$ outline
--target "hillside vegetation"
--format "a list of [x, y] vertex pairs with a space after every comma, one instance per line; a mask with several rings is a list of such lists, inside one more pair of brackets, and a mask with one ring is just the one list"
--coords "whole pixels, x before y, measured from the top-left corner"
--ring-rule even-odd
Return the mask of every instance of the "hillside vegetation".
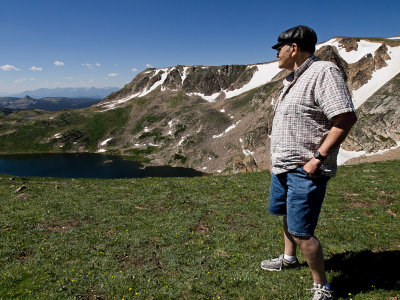
[[[266, 171], [234, 175], [187, 178], [155, 178], [112, 180], [84, 179], [16, 178], [0, 177], [0, 265], [0, 298], [43, 299], [306, 299], [312, 278], [302, 256], [299, 260], [304, 263], [300, 269], [281, 272], [265, 272], [258, 266], [261, 260], [281, 254], [282, 246], [281, 219], [268, 214], [266, 209], [269, 186], [269, 175]], [[340, 167], [337, 176], [330, 181], [325, 202], [316, 233], [324, 246], [328, 276], [340, 299], [394, 299], [399, 296], [400, 215], [400, 180], [398, 174], [400, 161], [384, 162]]]
[[55, 113], [51, 113], [39, 110], [15, 112], [2, 117], [0, 121], [0, 153], [25, 153], [48, 152], [96, 152], [99, 147], [102, 140], [106, 138], [108, 134], [112, 133], [117, 134], [123, 131], [126, 124], [128, 115], [130, 111], [129, 107], [127, 108], [122, 108], [102, 113], [93, 113], [90, 109], [82, 110], [66, 110]]

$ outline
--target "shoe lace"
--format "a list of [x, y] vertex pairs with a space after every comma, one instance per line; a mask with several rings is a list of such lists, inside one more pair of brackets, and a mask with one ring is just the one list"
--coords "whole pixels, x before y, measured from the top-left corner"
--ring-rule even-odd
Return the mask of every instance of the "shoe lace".
[[281, 270], [283, 265], [283, 255], [281, 256], [277, 257], [279, 258], [274, 258], [269, 261], [272, 263], [277, 263], [277, 268], [278, 266], [280, 271]]
[[314, 287], [310, 289], [313, 294], [313, 296], [312, 300], [316, 300], [325, 299], [325, 296], [327, 299], [331, 299], [332, 297], [332, 293], [324, 287]]

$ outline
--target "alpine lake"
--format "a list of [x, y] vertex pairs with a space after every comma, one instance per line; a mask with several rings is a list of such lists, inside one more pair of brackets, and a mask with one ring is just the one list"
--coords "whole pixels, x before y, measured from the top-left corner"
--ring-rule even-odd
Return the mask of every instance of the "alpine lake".
[[49, 154], [24, 154], [0, 155], [0, 174], [5, 174], [14, 176], [31, 177], [31, 176], [40, 177], [73, 178], [102, 178], [106, 179], [119, 178], [167, 177], [190, 177], [201, 176], [202, 173], [193, 169], [180, 167], [160, 166], [151, 166], [145, 167], [139, 162], [125, 160], [119, 156], [92, 153], [54, 154]]

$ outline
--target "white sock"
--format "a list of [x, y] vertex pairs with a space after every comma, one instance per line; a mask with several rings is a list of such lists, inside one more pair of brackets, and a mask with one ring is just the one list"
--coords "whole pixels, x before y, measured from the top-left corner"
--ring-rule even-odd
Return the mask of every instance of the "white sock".
[[284, 254], [284, 259], [290, 262], [292, 262], [296, 260], [298, 258], [296, 256], [292, 256]]
[[314, 287], [322, 286], [320, 287], [324, 286], [329, 290], [331, 290], [331, 286], [330, 286], [329, 282], [327, 282], [324, 284], [318, 284], [314, 282]]

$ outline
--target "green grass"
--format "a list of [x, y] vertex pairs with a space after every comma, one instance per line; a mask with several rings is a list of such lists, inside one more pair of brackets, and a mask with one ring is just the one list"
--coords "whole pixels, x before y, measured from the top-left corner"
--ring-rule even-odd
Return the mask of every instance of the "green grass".
[[[113, 133], [123, 130], [128, 120], [130, 111], [130, 107], [125, 108], [120, 108], [104, 112], [86, 116], [77, 111], [70, 110], [61, 112], [53, 119], [39, 115], [46, 113], [38, 111], [28, 111], [18, 112], [7, 116], [4, 120], [0, 120], [0, 129], [6, 133], [0, 136], [0, 152], [9, 154], [14, 153], [51, 152], [68, 151], [72, 146], [71, 142], [76, 141], [69, 139], [74, 137], [78, 131], [83, 137], [78, 141], [84, 145], [86, 149], [93, 152], [97, 150], [99, 142]], [[54, 133], [62, 133], [66, 140], [66, 145], [62, 149], [54, 145], [55, 141], [53, 137]], [[37, 114], [38, 118], [26, 119], [23, 118], [28, 114], [33, 115]], [[78, 126], [72, 126], [77, 124], [81, 124]]]
[[[18, 178], [11, 180], [6, 175], [0, 179], [0, 298], [40, 299], [307, 299], [312, 278], [307, 267], [281, 272], [268, 272], [260, 269], [259, 261], [282, 253], [281, 219], [266, 212], [269, 183], [269, 173], [262, 172], [224, 176], [213, 176], [190, 178], [151, 178], [114, 180], [80, 179]], [[398, 270], [400, 250], [400, 196], [399, 161], [340, 167], [337, 178], [331, 179], [316, 234], [324, 246], [329, 280], [335, 285], [340, 299], [389, 299], [400, 295]], [[14, 192], [20, 186], [25, 186], [25, 190]]]
[[0, 152], [7, 153], [9, 149], [12, 149], [12, 153], [24, 152], [28, 149], [30, 149], [30, 152], [45, 152], [50, 151], [53, 147], [53, 143], [42, 143], [43, 137], [48, 133], [49, 129], [43, 127], [39, 127], [33, 124], [24, 124], [15, 131], [10, 134], [0, 136]]
[[148, 114], [139, 119], [135, 125], [135, 126], [132, 131], [132, 134], [135, 134], [141, 131], [145, 128], [146, 125], [149, 125], [148, 126], [152, 124], [160, 121], [164, 119], [167, 116], [164, 114], [157, 115], [153, 114]]
[[168, 107], [173, 108], [177, 108], [183, 106], [187, 102], [187, 98], [189, 98], [182, 92], [180, 91], [173, 96], [168, 99]]
[[122, 129], [126, 124], [129, 117], [129, 113], [130, 109], [124, 108], [120, 108], [112, 110], [106, 112], [95, 114], [86, 120], [86, 124], [84, 128], [89, 140], [88, 148], [93, 151], [97, 149], [98, 141], [104, 138], [108, 134], [114, 130]]
[[145, 149], [128, 149], [124, 151], [124, 159], [130, 160], [138, 162], [146, 163], [150, 163], [151, 160], [145, 156], [149, 154], [150, 154], [157, 150], [157, 148], [153, 146], [147, 146], [147, 148]]
[[250, 102], [254, 97], [257, 92], [259, 92], [260, 88], [255, 88], [250, 91], [245, 93], [244, 96], [240, 96], [229, 100], [230, 105], [231, 109], [236, 110], [234, 109], [239, 109], [245, 106], [249, 105]]

